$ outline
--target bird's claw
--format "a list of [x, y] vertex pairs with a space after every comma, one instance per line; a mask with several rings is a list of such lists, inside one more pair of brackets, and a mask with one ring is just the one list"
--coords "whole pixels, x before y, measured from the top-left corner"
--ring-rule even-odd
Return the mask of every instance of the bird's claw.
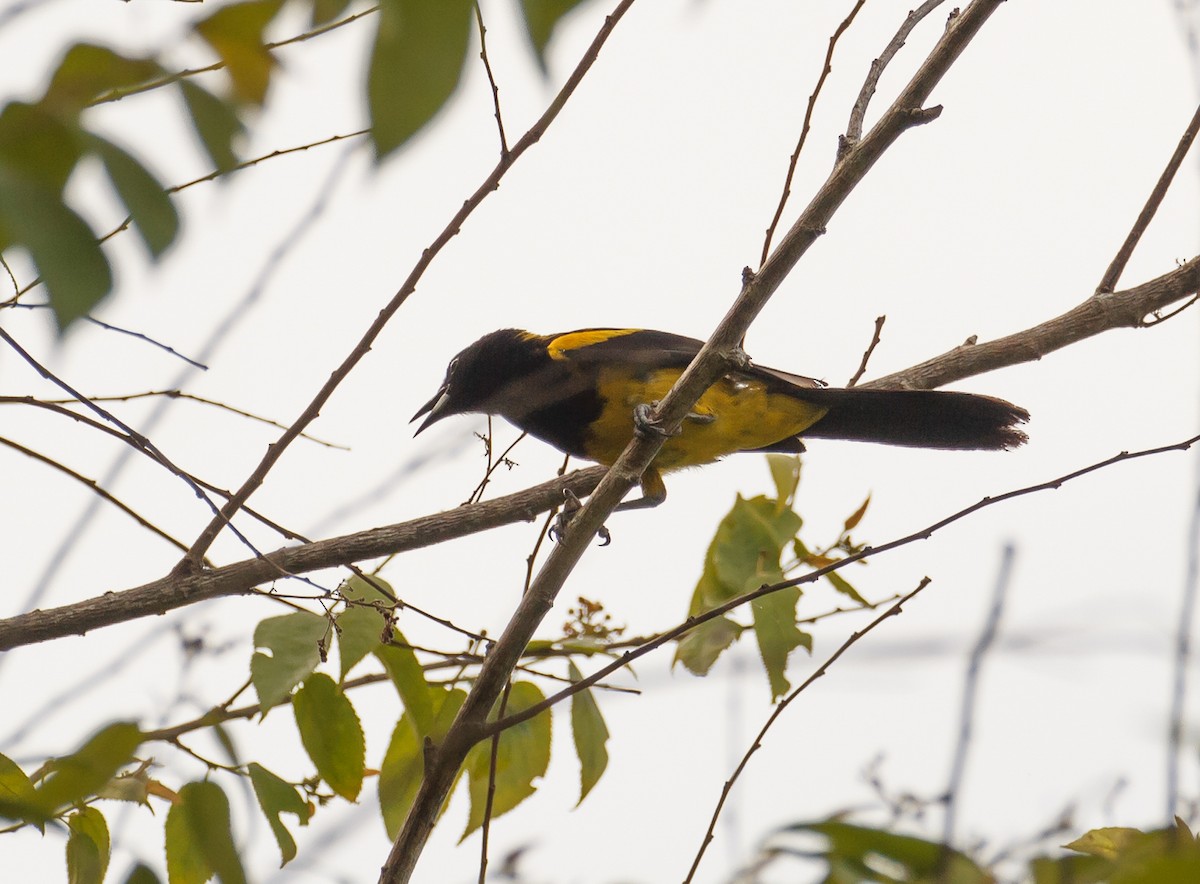
[[[571, 521], [582, 507], [582, 503], [576, 495], [568, 489], [564, 489], [564, 503], [561, 510], [555, 518], [549, 530], [549, 535], [552, 541], [561, 542], [566, 536]], [[608, 529], [602, 525], [597, 532], [601, 540], [600, 546], [608, 546], [611, 542], [611, 535]]]

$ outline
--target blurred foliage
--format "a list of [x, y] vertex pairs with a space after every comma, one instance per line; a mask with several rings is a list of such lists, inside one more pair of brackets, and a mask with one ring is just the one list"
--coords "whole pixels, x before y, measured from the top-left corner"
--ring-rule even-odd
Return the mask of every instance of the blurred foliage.
[[[138, 143], [154, 137], [153, 131], [130, 131], [126, 146], [102, 137], [89, 126], [88, 108], [159, 89], [178, 89], [185, 117], [218, 175], [229, 173], [239, 165], [238, 149], [246, 133], [246, 122], [270, 104], [270, 86], [280, 69], [267, 36], [286, 5], [284, 0], [241, 0], [189, 20], [190, 32], [216, 60], [203, 70], [171, 71], [159, 58], [124, 54], [112, 48], [83, 41], [67, 46], [37, 101], [9, 100], [0, 107], [0, 253], [21, 248], [35, 266], [60, 333], [95, 307], [113, 288], [113, 272], [102, 245], [107, 236], [91, 228], [68, 193], [68, 182], [86, 159], [97, 158], [127, 215], [113, 231], [132, 225], [153, 261], [159, 261], [179, 237], [182, 221], [168, 191], [139, 154]], [[370, 21], [375, 33], [363, 100], [378, 160], [388, 157], [426, 126], [454, 95], [473, 43], [474, 5], [470, 0], [381, 0]], [[544, 70], [546, 46], [560, 21], [580, 0], [523, 0], [522, 9], [536, 63]], [[331, 29], [351, 5], [349, 0], [293, 0], [306, 6], [313, 30], [300, 39]], [[199, 84], [195, 74], [219, 68], [224, 72], [225, 87], [217, 92]], [[194, 14], [190, 4], [177, 4], [181, 17]]]

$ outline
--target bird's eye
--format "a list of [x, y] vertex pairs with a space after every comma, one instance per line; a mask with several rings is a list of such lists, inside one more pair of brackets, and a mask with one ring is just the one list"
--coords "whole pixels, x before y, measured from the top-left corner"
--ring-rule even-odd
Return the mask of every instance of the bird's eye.
[[459, 357], [454, 357], [451, 361], [448, 366], [446, 374], [446, 381], [449, 382], [453, 375], [459, 363]]

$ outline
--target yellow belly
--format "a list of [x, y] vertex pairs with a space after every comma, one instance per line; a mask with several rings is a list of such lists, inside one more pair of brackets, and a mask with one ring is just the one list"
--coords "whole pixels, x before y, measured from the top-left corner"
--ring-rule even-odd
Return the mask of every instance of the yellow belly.
[[[670, 470], [708, 463], [728, 454], [765, 447], [801, 433], [825, 414], [826, 409], [780, 393], [768, 393], [763, 382], [748, 378], [724, 378], [706, 392], [692, 410], [694, 414], [713, 418], [708, 422], [687, 418], [683, 423], [680, 434], [668, 440], [653, 463], [658, 470]], [[592, 426], [587, 439], [587, 449], [590, 455], [601, 463], [610, 464], [621, 454], [633, 435], [633, 410], [639, 404], [657, 402], [664, 398], [681, 373], [677, 368], [649, 373], [631, 385], [627, 377], [619, 385], [611, 372], [602, 369], [598, 388], [606, 400], [601, 415]]]

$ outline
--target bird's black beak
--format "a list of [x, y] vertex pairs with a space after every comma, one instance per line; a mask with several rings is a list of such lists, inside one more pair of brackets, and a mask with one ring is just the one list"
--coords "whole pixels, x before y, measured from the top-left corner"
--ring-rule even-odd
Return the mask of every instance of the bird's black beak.
[[426, 417], [414, 433], [414, 437], [422, 432], [428, 427], [442, 418], [449, 414], [449, 401], [447, 384], [443, 384], [432, 398], [410, 419], [410, 423], [425, 415]]

